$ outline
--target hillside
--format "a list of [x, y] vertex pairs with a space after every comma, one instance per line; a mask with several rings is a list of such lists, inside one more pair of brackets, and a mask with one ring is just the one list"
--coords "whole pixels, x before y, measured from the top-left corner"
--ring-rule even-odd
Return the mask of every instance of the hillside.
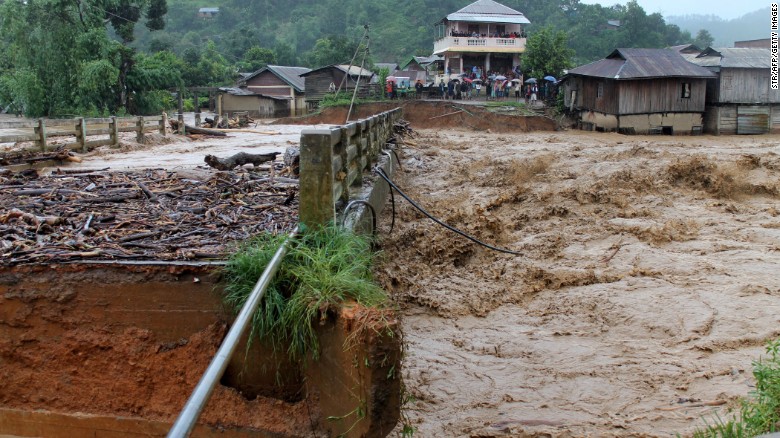
[[667, 17], [667, 22], [678, 26], [694, 35], [701, 29], [707, 29], [714, 38], [713, 45], [717, 47], [733, 47], [735, 41], [769, 38], [770, 28], [770, 8], [766, 7], [746, 14], [738, 18], [730, 20], [725, 20], [715, 15], [704, 15], [696, 14], [681, 16], [673, 16]]
[[[399, 0], [395, 2], [372, 0], [300, 0], [291, 4], [276, 0], [225, 0], [199, 1], [169, 0], [165, 29], [152, 34], [139, 26], [136, 45], [146, 51], [172, 50], [182, 55], [189, 49], [200, 51], [208, 40], [214, 41], [220, 53], [230, 61], [240, 60], [249, 48], [255, 45], [274, 50], [276, 63], [313, 65], [312, 52], [341, 48], [344, 53], [350, 53], [363, 34], [364, 24], [370, 25], [371, 49], [374, 62], [402, 61], [412, 55], [430, 55], [433, 45], [433, 25], [451, 13], [469, 4], [472, 0]], [[614, 47], [659, 47], [691, 41], [690, 34], [668, 25], [659, 14], [647, 14], [636, 2], [608, 7], [581, 4], [578, 0], [502, 0], [503, 4], [524, 13], [531, 22], [530, 31], [546, 26], [567, 31], [578, 62], [587, 62], [604, 56]], [[211, 19], [197, 18], [197, 9], [202, 6], [220, 7], [220, 15]], [[621, 20], [625, 25], [619, 30], [608, 29], [607, 20]]]

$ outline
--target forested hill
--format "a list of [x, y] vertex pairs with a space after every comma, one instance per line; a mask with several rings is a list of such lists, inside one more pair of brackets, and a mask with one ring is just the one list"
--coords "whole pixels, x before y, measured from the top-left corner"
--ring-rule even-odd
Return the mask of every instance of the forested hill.
[[[413, 55], [430, 55], [433, 47], [433, 25], [443, 18], [469, 4], [469, 0], [61, 0], [0, 0], [0, 111], [20, 112], [32, 117], [77, 114], [155, 114], [172, 106], [170, 90], [182, 87], [235, 85], [239, 72], [251, 72], [269, 64], [316, 67], [349, 61], [361, 41], [369, 43], [370, 56], [366, 63], [403, 62]], [[536, 74], [558, 74], [567, 68], [604, 57], [617, 47], [662, 47], [692, 42], [704, 48], [711, 44], [711, 36], [705, 31], [692, 34], [666, 22], [660, 14], [648, 14], [635, 1], [611, 7], [581, 4], [579, 0], [501, 0], [503, 4], [524, 13], [532, 23], [522, 68]], [[219, 7], [219, 14], [210, 18], [197, 16], [199, 7]], [[361, 40], [365, 24], [370, 27], [369, 40]]]
[[695, 34], [699, 29], [705, 28], [709, 30], [713, 39], [713, 45], [717, 47], [732, 47], [735, 41], [751, 40], [769, 38], [770, 34], [770, 7], [766, 7], [746, 14], [738, 18], [726, 20], [714, 15], [699, 15], [671, 16], [666, 21], [677, 25], [682, 29], [687, 30]]
[[[213, 40], [222, 54], [233, 60], [240, 60], [253, 45], [273, 50], [276, 63], [315, 66], [318, 62], [329, 60], [327, 54], [336, 52], [347, 53], [362, 36], [364, 24], [370, 24], [371, 50], [374, 62], [401, 61], [412, 55], [430, 55], [433, 45], [433, 25], [447, 15], [469, 4], [470, 0], [231, 0], [196, 1], [169, 0], [165, 29], [151, 34], [147, 32], [140, 35], [137, 43], [140, 48], [152, 51], [166, 49], [182, 54], [188, 49], [200, 49], [209, 40]], [[531, 30], [546, 25], [569, 32], [570, 48], [575, 50], [575, 62], [588, 62], [604, 56], [615, 47], [657, 47], [692, 42], [691, 34], [665, 22], [660, 14], [648, 14], [634, 2], [607, 8], [596, 5], [585, 5], [576, 0], [501, 0], [503, 4], [524, 13], [532, 23]], [[220, 7], [220, 12], [214, 19], [197, 18], [198, 7]], [[622, 26], [614, 28], [607, 25], [608, 20], [620, 20]]]

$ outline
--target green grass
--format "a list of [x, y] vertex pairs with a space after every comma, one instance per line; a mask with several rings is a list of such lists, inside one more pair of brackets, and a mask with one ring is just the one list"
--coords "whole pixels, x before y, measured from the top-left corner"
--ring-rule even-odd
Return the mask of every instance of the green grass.
[[[389, 301], [383, 289], [373, 282], [370, 269], [374, 258], [369, 238], [332, 226], [314, 230], [306, 230], [296, 239], [290, 242], [289, 250], [253, 318], [250, 339], [263, 339], [269, 341], [276, 353], [285, 350], [292, 360], [301, 361], [308, 355], [315, 359], [319, 357], [319, 346], [314, 327], [332, 311], [339, 308], [345, 301], [355, 301], [362, 305], [370, 307], [384, 307]], [[246, 243], [229, 260], [223, 272], [226, 281], [224, 302], [238, 313], [264, 269], [286, 237], [267, 234], [257, 237]]]
[[748, 399], [743, 400], [739, 414], [733, 418], [725, 421], [717, 416], [712, 424], [705, 421], [705, 428], [696, 430], [693, 438], [732, 438], [753, 437], [758, 435], [780, 431], [780, 338], [769, 343], [766, 348], [766, 356], [753, 363], [753, 374], [756, 380], [756, 388]]
[[[343, 91], [337, 94], [329, 94], [324, 96], [318, 107], [320, 109], [331, 107], [348, 106], [350, 105], [353, 93], [350, 89], [346, 91]], [[361, 104], [374, 103], [388, 102], [388, 99], [377, 97], [369, 97], [367, 98], [356, 98], [354, 104], [356, 106]]]

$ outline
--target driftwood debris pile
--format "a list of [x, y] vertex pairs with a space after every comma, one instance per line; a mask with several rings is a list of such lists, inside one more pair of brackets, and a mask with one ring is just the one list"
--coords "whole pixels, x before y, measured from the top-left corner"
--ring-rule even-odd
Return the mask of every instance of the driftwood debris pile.
[[205, 156], [204, 160], [207, 165], [218, 170], [231, 170], [238, 166], [242, 166], [248, 164], [252, 164], [257, 167], [261, 164], [274, 161], [279, 152], [275, 152], [266, 154], [252, 154], [244, 152], [240, 152], [225, 158], [220, 158], [210, 154]]
[[256, 125], [255, 120], [250, 116], [246, 114], [237, 114], [232, 117], [220, 119], [218, 125], [212, 118], [205, 118], [203, 127], [208, 128], [235, 129], [246, 128], [253, 124]]
[[401, 119], [394, 124], [392, 129], [393, 134], [388, 141], [388, 143], [396, 144], [403, 143], [409, 144], [409, 141], [404, 141], [404, 137], [414, 137], [415, 133], [411, 127], [411, 125], [408, 121]]
[[0, 174], [0, 265], [61, 262], [72, 260], [191, 260], [224, 258], [231, 250], [233, 242], [240, 242], [265, 231], [278, 233], [291, 231], [297, 223], [297, 185], [274, 186], [269, 180], [249, 172], [218, 172], [206, 180], [187, 178], [166, 170], [149, 170], [141, 172], [108, 172], [104, 170], [87, 173], [58, 172], [49, 176], [36, 178], [30, 174]]
[[[203, 135], [224, 137], [228, 135], [221, 131], [194, 126], [185, 124], [185, 133], [188, 135], [196, 134], [197, 135]], [[179, 129], [179, 120], [169, 120], [169, 124], [172, 130], [176, 133]]]
[[54, 150], [45, 151], [31, 150], [13, 151], [4, 153], [0, 153], [0, 166], [7, 166], [21, 164], [34, 164], [43, 161], [70, 162], [82, 162], [81, 158], [77, 156], [72, 152], [62, 146]]

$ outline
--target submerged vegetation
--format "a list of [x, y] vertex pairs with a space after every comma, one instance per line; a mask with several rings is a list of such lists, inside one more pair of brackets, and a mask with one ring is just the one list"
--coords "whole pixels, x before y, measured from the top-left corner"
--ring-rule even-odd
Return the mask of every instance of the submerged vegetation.
[[[288, 251], [274, 279], [268, 288], [258, 310], [254, 315], [250, 338], [268, 341], [277, 352], [286, 348], [286, 352], [293, 360], [301, 361], [308, 355], [315, 359], [319, 356], [319, 347], [314, 326], [327, 318], [330, 312], [340, 307], [343, 303], [353, 301], [368, 307], [382, 307], [387, 305], [388, 301], [385, 291], [372, 280], [371, 267], [374, 257], [370, 239], [335, 226], [318, 229], [307, 229], [296, 239], [290, 242]], [[230, 259], [224, 271], [226, 282], [224, 301], [230, 307], [238, 311], [247, 299], [258, 279], [286, 236], [265, 234], [246, 242]]]
[[768, 343], [766, 350], [767, 356], [753, 363], [753, 374], [756, 380], [756, 389], [752, 391], [749, 399], [743, 400], [739, 414], [733, 418], [726, 421], [718, 417], [713, 424], [707, 424], [706, 428], [698, 430], [694, 433], [694, 438], [731, 438], [752, 437], [767, 433], [780, 432], [780, 338]]

